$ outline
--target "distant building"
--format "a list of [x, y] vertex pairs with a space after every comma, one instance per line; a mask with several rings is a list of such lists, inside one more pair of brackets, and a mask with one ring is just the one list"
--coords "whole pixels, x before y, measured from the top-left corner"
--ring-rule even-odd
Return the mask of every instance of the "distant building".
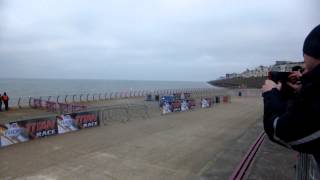
[[230, 79], [230, 78], [241, 77], [247, 78], [250, 77], [263, 77], [267, 76], [269, 71], [275, 71], [286, 72], [290, 72], [293, 66], [300, 66], [304, 67], [303, 62], [282, 61], [276, 61], [275, 65], [269, 66], [259, 66], [252, 70], [247, 69], [243, 72], [239, 74], [237, 73], [230, 73], [226, 74], [225, 78]]
[[237, 73], [232, 73], [230, 74], [226, 74], [226, 78], [228, 79], [231, 78], [235, 78], [239, 76]]
[[290, 72], [292, 69], [292, 67], [297, 66], [299, 66], [304, 67], [304, 63], [303, 62], [299, 62], [283, 61], [276, 61], [276, 63], [271, 69], [271, 71], [287, 72]]

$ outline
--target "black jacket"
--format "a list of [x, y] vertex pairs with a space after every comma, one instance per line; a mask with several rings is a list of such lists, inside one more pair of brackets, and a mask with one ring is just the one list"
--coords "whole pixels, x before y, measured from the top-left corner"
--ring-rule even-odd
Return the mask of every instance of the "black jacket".
[[282, 98], [281, 93], [276, 89], [263, 93], [264, 101], [264, 129], [270, 139], [277, 143], [300, 152], [316, 154], [320, 154], [320, 64], [310, 72], [304, 75], [301, 80], [302, 84], [302, 88], [299, 94], [288, 103]]

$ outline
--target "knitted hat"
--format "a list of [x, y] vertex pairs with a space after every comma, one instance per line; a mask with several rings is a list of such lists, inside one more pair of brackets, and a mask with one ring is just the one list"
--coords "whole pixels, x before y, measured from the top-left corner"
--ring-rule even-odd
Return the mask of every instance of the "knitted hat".
[[318, 25], [312, 30], [306, 38], [304, 44], [303, 49], [303, 53], [308, 55], [316, 59], [320, 60], [320, 25]]

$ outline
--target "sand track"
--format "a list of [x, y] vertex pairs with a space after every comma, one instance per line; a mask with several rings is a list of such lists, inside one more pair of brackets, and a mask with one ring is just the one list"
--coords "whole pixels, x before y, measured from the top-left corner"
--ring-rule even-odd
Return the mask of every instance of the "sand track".
[[257, 135], [261, 131], [262, 103], [261, 98], [234, 98], [230, 104], [221, 104], [213, 108], [161, 116], [153, 116], [149, 119], [135, 119], [125, 123], [115, 122], [108, 125], [76, 132], [15, 145], [0, 149], [0, 179], [126, 179], [131, 180], [154, 179], [197, 179], [209, 177], [213, 179], [224, 179], [228, 177]]

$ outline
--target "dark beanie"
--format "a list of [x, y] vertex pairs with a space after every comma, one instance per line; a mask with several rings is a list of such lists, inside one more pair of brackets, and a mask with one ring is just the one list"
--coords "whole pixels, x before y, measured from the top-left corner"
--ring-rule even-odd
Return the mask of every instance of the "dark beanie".
[[312, 30], [306, 38], [304, 44], [303, 49], [303, 53], [308, 55], [316, 59], [319, 59], [320, 61], [320, 25], [318, 25]]

